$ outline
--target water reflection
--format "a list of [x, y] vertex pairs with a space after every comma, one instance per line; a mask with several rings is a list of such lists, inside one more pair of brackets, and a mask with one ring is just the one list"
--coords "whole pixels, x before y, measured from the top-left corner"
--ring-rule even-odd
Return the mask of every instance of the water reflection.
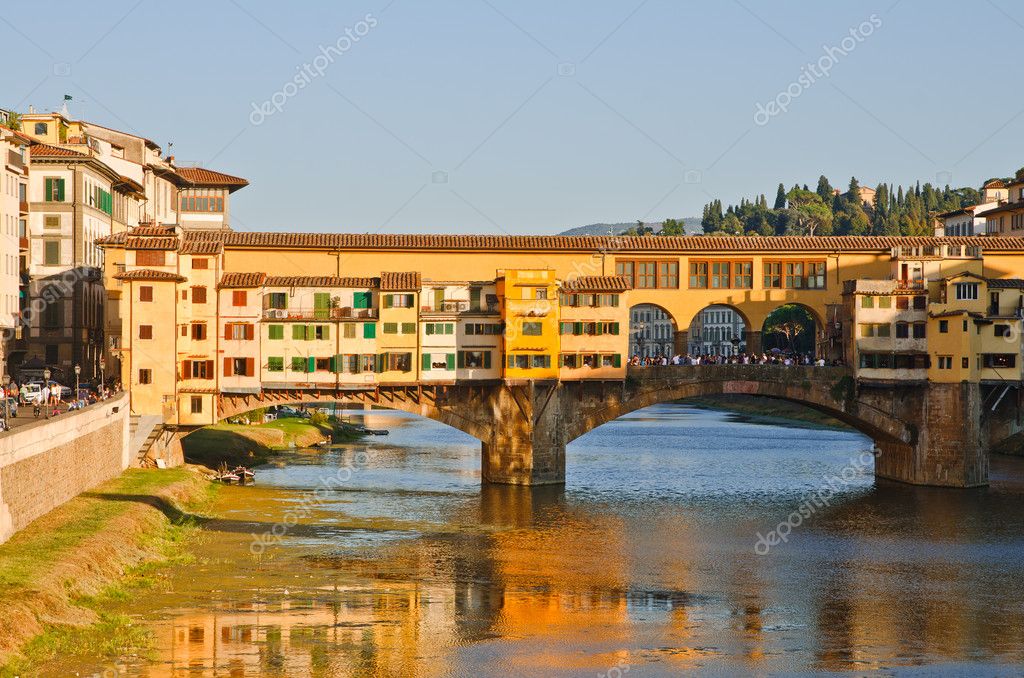
[[[514, 673], [529, 676], [595, 676], [616, 667], [643, 676], [703, 672], [730, 674], [825, 671], [885, 672], [929, 664], [954, 676], [970, 668], [1006, 673], [1024, 658], [1024, 578], [1022, 574], [1024, 467], [1017, 459], [996, 461], [992, 488], [958, 492], [874, 482], [870, 475], [857, 478], [767, 556], [754, 554], [755, 534], [769, 530], [870, 443], [854, 433], [738, 423], [726, 415], [664, 404], [602, 427], [574, 443], [568, 452], [569, 482], [563, 489], [479, 486], [479, 443], [458, 432], [399, 413], [372, 413], [372, 426], [391, 429], [392, 435], [316, 453], [296, 452], [277, 467], [261, 470], [257, 487], [224, 488], [198, 563], [173, 572], [167, 587], [125, 606], [154, 629], [158, 647], [153, 661], [132, 661], [122, 667], [128, 675], [478, 676]], [[277, 545], [256, 558], [248, 550], [252, 540], [305, 500], [323, 477], [330, 477], [365, 454], [346, 481], [323, 495]], [[95, 669], [87, 659], [77, 669]]]

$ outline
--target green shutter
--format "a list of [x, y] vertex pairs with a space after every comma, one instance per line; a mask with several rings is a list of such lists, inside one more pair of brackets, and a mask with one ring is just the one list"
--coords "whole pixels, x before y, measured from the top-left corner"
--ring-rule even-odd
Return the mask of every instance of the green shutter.
[[510, 369], [514, 368], [514, 356], [510, 355], [508, 356], [507, 357], [507, 367]]
[[431, 355], [425, 352], [422, 356], [422, 367], [423, 371], [430, 371], [431, 367]]
[[621, 355], [616, 353], [613, 357], [613, 365], [616, 369], [621, 367]]
[[384, 308], [391, 308], [393, 305], [393, 295], [389, 294], [384, 296]]
[[62, 178], [60, 178], [56, 180], [57, 182], [57, 200], [62, 203], [65, 199], [65, 180]]
[[292, 340], [305, 340], [305, 328], [303, 325], [295, 324], [292, 327]]
[[483, 368], [487, 369], [491, 368], [491, 351], [483, 351]]
[[610, 333], [613, 335], [619, 335], [619, 331], [620, 326], [618, 322], [614, 322], [610, 324]]
[[356, 292], [354, 295], [354, 307], [358, 309], [366, 309], [370, 307], [371, 299], [371, 292]]
[[376, 357], [376, 372], [380, 373], [385, 371], [386, 354], [378, 354]]
[[291, 370], [294, 372], [302, 372], [304, 367], [305, 362], [304, 358], [297, 356], [292, 357], [291, 366]]
[[401, 323], [401, 334], [416, 334], [416, 323]]
[[376, 323], [363, 323], [363, 338], [371, 339], [376, 338]]
[[457, 367], [461, 369], [465, 367], [465, 351], [457, 351]]
[[573, 324], [573, 335], [582, 335], [584, 331], [584, 324], [581, 322], [577, 322]]
[[454, 324], [452, 323], [446, 323], [444, 328], [445, 332], [443, 332], [447, 335], [452, 335], [454, 331]]
[[273, 340], [282, 340], [284, 335], [283, 325], [270, 325], [268, 328], [268, 339]]
[[446, 366], [447, 370], [451, 370], [455, 369], [455, 354], [450, 353], [446, 355]]
[[434, 324], [432, 323], [426, 323], [425, 326], [425, 334], [428, 335], [433, 335], [434, 333]]
[[334, 373], [338, 373], [338, 360], [339, 356], [334, 355], [329, 358], [329, 370]]
[[479, 310], [481, 303], [481, 288], [470, 288], [470, 306], [471, 310]]
[[323, 339], [325, 340], [329, 340], [330, 338], [330, 325], [324, 325], [322, 326], [323, 330]]
[[44, 198], [47, 203], [53, 201], [53, 183], [54, 179], [50, 178], [45, 178], [45, 193]]

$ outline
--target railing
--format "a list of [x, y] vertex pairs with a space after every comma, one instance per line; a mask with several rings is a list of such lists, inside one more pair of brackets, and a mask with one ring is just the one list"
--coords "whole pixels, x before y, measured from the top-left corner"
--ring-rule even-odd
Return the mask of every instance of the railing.
[[373, 308], [359, 309], [348, 307], [337, 307], [339, 308], [313, 309], [298, 309], [294, 308], [284, 309], [267, 308], [263, 310], [263, 319], [268, 320], [351, 320], [374, 319], [378, 318], [378, 309]]

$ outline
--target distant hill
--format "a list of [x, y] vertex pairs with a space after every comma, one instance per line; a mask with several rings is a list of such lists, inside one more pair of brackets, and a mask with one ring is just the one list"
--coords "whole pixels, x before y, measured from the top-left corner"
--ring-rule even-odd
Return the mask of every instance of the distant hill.
[[[619, 235], [636, 226], [636, 222], [625, 222], [621, 223], [596, 223], [569, 229], [558, 234], [568, 236], [597, 235], [604, 236]], [[701, 218], [697, 217], [688, 217], [683, 219], [687, 233], [702, 233]], [[647, 225], [652, 226], [656, 232], [660, 231], [661, 222], [647, 222]]]

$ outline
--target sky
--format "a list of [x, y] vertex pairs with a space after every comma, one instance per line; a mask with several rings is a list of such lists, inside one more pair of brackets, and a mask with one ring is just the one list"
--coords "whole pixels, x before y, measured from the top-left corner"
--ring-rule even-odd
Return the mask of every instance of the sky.
[[54, 110], [70, 94], [70, 115], [148, 137], [171, 151], [179, 164], [197, 164], [248, 178], [251, 186], [233, 195], [231, 225], [240, 230], [425, 233], [552, 233], [583, 224], [697, 216], [713, 197], [728, 203], [765, 193], [772, 202], [778, 182], [815, 185], [822, 172], [838, 187], [855, 175], [863, 184], [924, 182], [977, 186], [988, 177], [1010, 175], [1023, 164], [1024, 89], [1012, 86], [1024, 20], [1010, 0], [785, 1], [587, 0], [376, 0], [317, 2], [111, 0], [96, 4], [54, 0], [41, 17], [35, 3], [16, 3], [0, 9], [0, 39], [7, 49], [0, 75], [0, 108]]

